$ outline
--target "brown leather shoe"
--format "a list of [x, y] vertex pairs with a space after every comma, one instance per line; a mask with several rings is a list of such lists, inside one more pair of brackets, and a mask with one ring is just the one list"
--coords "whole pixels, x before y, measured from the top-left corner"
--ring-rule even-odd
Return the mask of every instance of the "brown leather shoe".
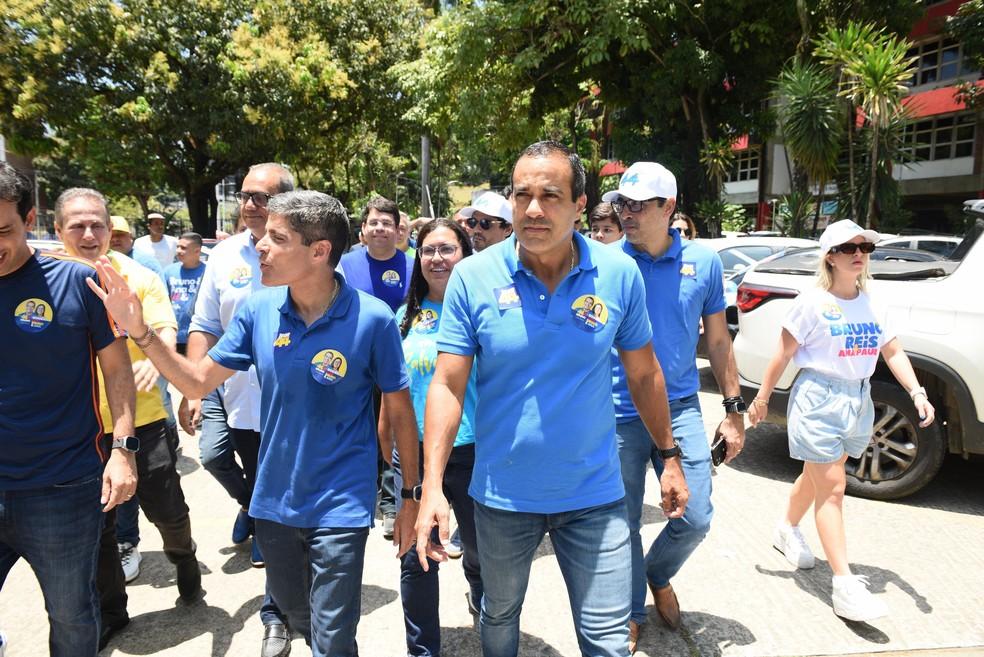
[[641, 631], [641, 627], [637, 622], [630, 620], [629, 623], [629, 642], [628, 646], [630, 655], [636, 653], [639, 636]]
[[660, 616], [669, 628], [674, 631], [678, 630], [681, 625], [681, 613], [677, 597], [671, 585], [657, 589], [650, 584], [650, 589], [654, 598], [654, 605]]

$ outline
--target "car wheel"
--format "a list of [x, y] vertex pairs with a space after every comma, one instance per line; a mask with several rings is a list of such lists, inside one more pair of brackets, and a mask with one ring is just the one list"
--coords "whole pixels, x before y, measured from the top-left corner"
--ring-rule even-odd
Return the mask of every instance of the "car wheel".
[[871, 394], [875, 409], [875, 420], [872, 438], [865, 452], [857, 459], [849, 458], [846, 465], [848, 493], [860, 497], [884, 500], [901, 498], [920, 490], [933, 479], [941, 467], [946, 451], [946, 447], [937, 422], [925, 428], [920, 428], [918, 414], [907, 392], [895, 383], [872, 380]]

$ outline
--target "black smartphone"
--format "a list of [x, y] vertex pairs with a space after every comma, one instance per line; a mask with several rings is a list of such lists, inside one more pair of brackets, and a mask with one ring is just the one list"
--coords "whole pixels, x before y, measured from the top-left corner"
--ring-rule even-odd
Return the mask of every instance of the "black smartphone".
[[714, 466], [719, 466], [725, 461], [727, 453], [727, 447], [726, 442], [722, 434], [716, 432], [711, 450], [712, 462]]

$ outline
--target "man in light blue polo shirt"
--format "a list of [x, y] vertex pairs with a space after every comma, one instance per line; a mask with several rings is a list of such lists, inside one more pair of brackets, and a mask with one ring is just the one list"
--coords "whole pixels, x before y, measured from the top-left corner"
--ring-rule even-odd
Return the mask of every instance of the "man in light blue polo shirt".
[[401, 557], [412, 546], [417, 505], [408, 498], [416, 481], [418, 440], [399, 334], [393, 314], [385, 304], [349, 286], [333, 271], [348, 243], [348, 219], [338, 200], [315, 191], [287, 192], [269, 199], [266, 233], [257, 245], [263, 285], [284, 287], [256, 292], [244, 303], [206, 358], [194, 364], [162, 348], [153, 331], [146, 327], [138, 307], [131, 307], [125, 281], [100, 266], [108, 292], [98, 292], [115, 318], [172, 383], [191, 398], [199, 398], [233, 374], [255, 365], [261, 389], [261, 441], [257, 476], [249, 511], [256, 520], [256, 538], [266, 559], [268, 586], [292, 629], [303, 634], [315, 657], [353, 657], [358, 654], [355, 638], [360, 612], [360, 594], [366, 541], [373, 518], [377, 448], [371, 399], [373, 385], [381, 388], [401, 462], [408, 464], [404, 504], [396, 520], [394, 541]]
[[[631, 262], [616, 250], [587, 241], [573, 229], [586, 203], [584, 170], [578, 156], [557, 142], [539, 142], [524, 150], [512, 171], [514, 236], [456, 265], [448, 285], [438, 340], [438, 362], [428, 395], [425, 422], [425, 474], [417, 539], [422, 568], [427, 558], [444, 559], [443, 543], [448, 541], [447, 506], [440, 484], [461, 416], [461, 406], [473, 363], [477, 371], [476, 458], [469, 494], [474, 498], [480, 561], [485, 588], [480, 620], [484, 657], [507, 657], [517, 655], [520, 614], [533, 556], [548, 531], [567, 584], [581, 653], [595, 657], [625, 655], [630, 604], [629, 539], [615, 440], [615, 420], [611, 399], [610, 349], [619, 348], [640, 412], [659, 446], [670, 453], [673, 446], [662, 374], [653, 353], [641, 277]], [[683, 514], [688, 491], [677, 459], [670, 455], [663, 483], [663, 507], [670, 517]], [[429, 544], [429, 532], [437, 524], [442, 545]]]
[[691, 497], [684, 517], [670, 519], [643, 560], [640, 526], [646, 469], [651, 462], [659, 475], [664, 463], [650, 442], [641, 414], [630, 396], [631, 384], [619, 360], [613, 353], [614, 395], [619, 450], [632, 542], [633, 603], [629, 642], [633, 647], [645, 618], [646, 581], [653, 592], [656, 609], [671, 630], [679, 628], [681, 621], [679, 605], [670, 580], [705, 536], [711, 522], [711, 456], [698, 398], [699, 378], [695, 360], [701, 317], [703, 322], [713, 374], [725, 396], [726, 417], [719, 427], [727, 442], [727, 459], [735, 458], [743, 446], [744, 429], [739, 383], [726, 321], [721, 261], [715, 252], [694, 241], [682, 240], [678, 230], [668, 227], [676, 205], [676, 180], [672, 173], [658, 163], [636, 162], [623, 174], [618, 190], [604, 194], [603, 200], [612, 203], [622, 223], [626, 238], [610, 247], [631, 256], [642, 274], [646, 291], [646, 306], [654, 331], [653, 347], [665, 374], [674, 436], [683, 450], [682, 462]]

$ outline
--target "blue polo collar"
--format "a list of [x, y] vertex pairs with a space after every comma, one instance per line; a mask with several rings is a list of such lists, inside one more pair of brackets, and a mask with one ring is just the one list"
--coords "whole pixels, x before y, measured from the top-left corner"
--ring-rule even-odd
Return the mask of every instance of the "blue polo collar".
[[[344, 282], [344, 278], [335, 270], [333, 274], [336, 284], [340, 286], [339, 292], [335, 301], [322, 317], [312, 323], [309, 329], [326, 320], [344, 315], [347, 311], [352, 302], [352, 298], [355, 293], [352, 287]], [[279, 312], [303, 324], [303, 320], [298, 313], [290, 295], [289, 288], [284, 289], [284, 299], [279, 308]]]
[[[575, 231], [572, 236], [577, 245], [579, 257], [572, 272], [585, 271], [596, 269], [597, 266], [592, 257], [587, 239], [579, 233]], [[506, 249], [505, 260], [506, 266], [510, 276], [514, 277], [518, 271], [523, 271], [533, 276], [533, 272], [527, 268], [518, 257], [516, 236], [514, 232], [507, 240], [508, 248]]]

